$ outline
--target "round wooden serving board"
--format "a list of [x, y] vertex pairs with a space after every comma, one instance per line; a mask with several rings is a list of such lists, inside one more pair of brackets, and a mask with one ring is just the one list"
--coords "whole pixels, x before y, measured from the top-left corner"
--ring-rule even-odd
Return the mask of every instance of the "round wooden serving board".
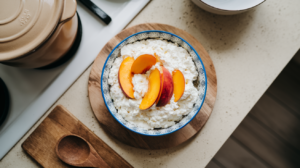
[[[208, 119], [212, 111], [216, 99], [217, 89], [217, 82], [216, 75], [213, 63], [209, 55], [200, 43], [190, 34], [178, 28], [169, 25], [153, 23], [141, 24], [126, 29], [122, 31], [110, 40], [103, 48], [98, 55], [93, 64], [89, 78], [88, 86], [89, 98], [92, 109], [97, 119], [103, 128], [117, 139], [128, 145], [139, 148], [148, 149], [160, 149], [174, 147], [186, 141], [192, 137], [198, 132], [199, 132]], [[170, 32], [183, 38], [193, 46], [200, 56], [205, 66], [208, 81], [207, 82], [208, 86], [205, 101], [200, 111], [197, 115], [188, 125], [176, 132], [163, 136], [156, 137], [150, 136], [144, 136], [133, 132], [125, 128], [114, 119], [105, 106], [101, 92], [100, 83], [101, 75], [103, 66], [108, 55], [117, 44], [127, 37], [135, 33], [147, 30], [160, 30]]]

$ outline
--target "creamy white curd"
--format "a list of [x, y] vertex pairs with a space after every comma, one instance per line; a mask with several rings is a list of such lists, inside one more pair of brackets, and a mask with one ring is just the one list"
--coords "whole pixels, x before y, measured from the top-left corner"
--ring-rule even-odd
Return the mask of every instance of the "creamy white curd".
[[[108, 82], [110, 86], [110, 94], [113, 100], [114, 104], [119, 114], [127, 121], [139, 127], [147, 129], [162, 128], [166, 128], [174, 125], [176, 121], [180, 121], [182, 117], [188, 114], [192, 109], [200, 92], [192, 83], [197, 79], [198, 73], [195, 65], [189, 53], [183, 48], [174, 43], [163, 40], [155, 39], [149, 39], [147, 40], [139, 41], [125, 46], [121, 48], [121, 57], [116, 58], [110, 71]], [[174, 94], [169, 103], [162, 107], [156, 107], [156, 103], [150, 108], [146, 110], [140, 110], [139, 106], [148, 89], [148, 77], [152, 69], [158, 68], [161, 72], [160, 65], [162, 64], [172, 75], [172, 71], [179, 69], [183, 74], [186, 82], [184, 94], [177, 102], [174, 102]], [[133, 57], [135, 59], [141, 55], [146, 54], [154, 55], [155, 52], [160, 57], [161, 61], [156, 63], [151, 69], [144, 74], [135, 74], [132, 79], [135, 100], [126, 97], [119, 86], [118, 77], [118, 73], [120, 65], [125, 58], [129, 56]]]

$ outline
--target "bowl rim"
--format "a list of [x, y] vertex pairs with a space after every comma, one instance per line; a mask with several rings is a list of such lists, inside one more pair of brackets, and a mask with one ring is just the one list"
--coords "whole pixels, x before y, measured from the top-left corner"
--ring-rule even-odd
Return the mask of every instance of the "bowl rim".
[[258, 6], [265, 2], [267, 0], [261, 0], [263, 1], [251, 7], [245, 8], [246, 9], [232, 10], [224, 9], [217, 7], [211, 5], [207, 3], [202, 0], [197, 0], [199, 1], [211, 8], [221, 11], [226, 12], [232, 12], [245, 11], [249, 10]]
[[[185, 40], [179, 36], [169, 32], [160, 30], [147, 30], [145, 31], [141, 31], [133, 34], [127, 37], [120, 42], [115, 46], [107, 57], [102, 69], [101, 76], [100, 80], [101, 92], [105, 105], [107, 108], [109, 112], [117, 122], [127, 129], [138, 134], [146, 136], [154, 136], [154, 137], [158, 136], [162, 136], [170, 134], [175, 132], [181, 129], [191, 122], [199, 112], [201, 109], [204, 103], [206, 98], [207, 86], [207, 76], [206, 72], [205, 67], [197, 51]], [[203, 99], [200, 106], [198, 110], [192, 118], [186, 123], [180, 127], [179, 128], [167, 133], [161, 134], [147, 134], [136, 131], [126, 126], [115, 117], [112, 113], [107, 105], [107, 104], [103, 91], [103, 82], [102, 84], [103, 78], [104, 70], [106, 66], [107, 62], [111, 56], [114, 51], [125, 41], [130, 38], [139, 34], [146, 33], [150, 33], [148, 32], [153, 32], [164, 33], [169, 34], [178, 38], [187, 44], [195, 53], [200, 61], [201, 65], [202, 65], [205, 79], [205, 87]]]

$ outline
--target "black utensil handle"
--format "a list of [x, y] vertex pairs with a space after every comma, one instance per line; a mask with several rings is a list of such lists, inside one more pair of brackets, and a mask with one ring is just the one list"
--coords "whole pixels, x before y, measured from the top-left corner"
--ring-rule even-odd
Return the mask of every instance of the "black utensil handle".
[[3, 124], [6, 118], [8, 113], [9, 113], [10, 101], [10, 97], [8, 89], [5, 84], [3, 80], [2, 80], [0, 76], [0, 127]]
[[104, 22], [107, 24], [109, 24], [111, 21], [111, 17], [107, 15], [104, 11], [94, 4], [92, 1], [88, 0], [78, 0], [84, 5], [95, 14]]

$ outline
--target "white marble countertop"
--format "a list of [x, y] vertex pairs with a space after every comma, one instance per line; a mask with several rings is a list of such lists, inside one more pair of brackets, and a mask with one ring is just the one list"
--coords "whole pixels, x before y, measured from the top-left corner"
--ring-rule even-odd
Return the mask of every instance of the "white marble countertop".
[[98, 123], [91, 109], [88, 98], [87, 85], [90, 69], [89, 67], [66, 92], [14, 147], [0, 162], [0, 167], [39, 167], [39, 165], [34, 161], [22, 150], [21, 145], [24, 141], [57, 104], [62, 104], [82, 122], [93, 131], [118, 153], [135, 167], [205, 167], [227, 139], [247, 114], [300, 47], [300, 0], [292, 0], [288, 2], [278, 0], [269, 0], [253, 10], [239, 15], [231, 16], [221, 16], [208, 13], [200, 9], [189, 0], [152, 0], [127, 27], [143, 23], [155, 22], [167, 24], [180, 28], [188, 32], [201, 42], [210, 55], [214, 63], [218, 80], [218, 94], [214, 110], [210, 118], [200, 133], [187, 142], [177, 147], [163, 150], [144, 150], [131, 147], [120, 142], [105, 133]]

